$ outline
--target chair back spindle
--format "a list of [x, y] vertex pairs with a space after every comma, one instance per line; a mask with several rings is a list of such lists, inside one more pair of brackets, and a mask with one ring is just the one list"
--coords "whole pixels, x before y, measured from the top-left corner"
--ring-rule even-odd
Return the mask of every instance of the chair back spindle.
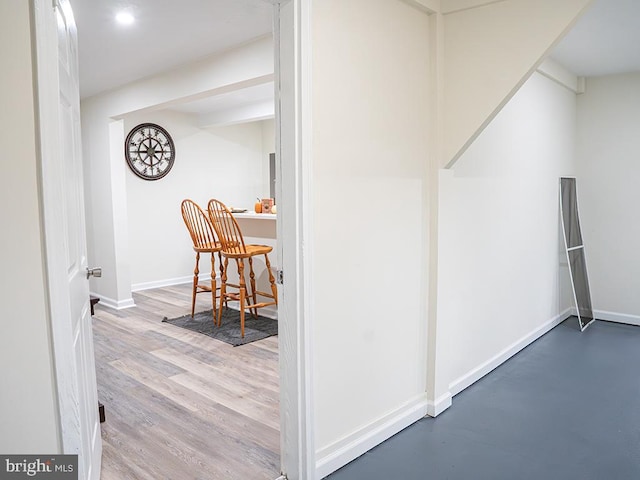
[[240, 229], [236, 220], [227, 206], [218, 200], [212, 198], [208, 204], [208, 210], [211, 223], [218, 237], [224, 252], [235, 254], [245, 254], [246, 250], [244, 240]]
[[181, 205], [182, 216], [193, 242], [194, 250], [215, 248], [216, 242], [214, 231], [208, 217], [199, 205], [190, 199], [184, 199]]

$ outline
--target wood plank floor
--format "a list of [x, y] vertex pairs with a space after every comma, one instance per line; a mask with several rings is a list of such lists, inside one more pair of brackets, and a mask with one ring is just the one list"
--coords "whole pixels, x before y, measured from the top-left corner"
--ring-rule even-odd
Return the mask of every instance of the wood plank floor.
[[[101, 479], [106, 480], [144, 480], [173, 479], [177, 480], [216, 479], [232, 480], [275, 479], [279, 474], [279, 401], [277, 336], [235, 348], [212, 338], [161, 322], [164, 316], [171, 318], [190, 313], [190, 285], [180, 285], [134, 293], [135, 308], [117, 311], [96, 305], [93, 327], [99, 400], [105, 405], [107, 421], [102, 424], [103, 453]], [[210, 296], [199, 294], [196, 311], [210, 309]]]

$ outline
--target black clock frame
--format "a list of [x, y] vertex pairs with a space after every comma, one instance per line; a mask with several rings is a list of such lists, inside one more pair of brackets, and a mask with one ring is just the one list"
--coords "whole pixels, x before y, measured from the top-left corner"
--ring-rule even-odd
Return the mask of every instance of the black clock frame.
[[[153, 181], [158, 180], [167, 175], [174, 165], [175, 159], [175, 146], [173, 140], [167, 130], [157, 124], [151, 123], [142, 123], [133, 128], [126, 137], [124, 148], [125, 158], [129, 167], [134, 174], [145, 180]], [[157, 174], [146, 174], [145, 171], [140, 171], [134, 166], [135, 162], [140, 162], [150, 168], [164, 160], [168, 161], [168, 166]], [[134, 137], [142, 132], [143, 140], [139, 143], [134, 142]], [[158, 133], [165, 137], [166, 141], [165, 143], [158, 139]], [[156, 150], [159, 145], [161, 155], [159, 159]], [[152, 158], [150, 165], [144, 160]], [[132, 152], [131, 146], [138, 148]], [[145, 135], [145, 129], [150, 130]], [[146, 154], [146, 159], [141, 157]], [[155, 134], [150, 133], [155, 130]], [[147, 146], [144, 142], [148, 142]], [[146, 151], [142, 150], [146, 147]], [[169, 154], [168, 158], [165, 154]]]

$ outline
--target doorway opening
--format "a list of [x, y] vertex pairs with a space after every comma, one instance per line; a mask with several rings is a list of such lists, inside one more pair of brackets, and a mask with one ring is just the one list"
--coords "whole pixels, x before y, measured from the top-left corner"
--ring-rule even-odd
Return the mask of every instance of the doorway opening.
[[[201, 73], [206, 60], [182, 68], [181, 78], [175, 70], [169, 73], [168, 88], [154, 100], [150, 100], [154, 81], [162, 81], [163, 72], [152, 79], [137, 81], [138, 94], [123, 100], [129, 85], [102, 95], [98, 125], [88, 125], [89, 137], [98, 128], [107, 131], [108, 138], [111, 188], [104, 202], [113, 209], [115, 254], [112, 267], [117, 287], [113, 295], [100, 293], [100, 280], [92, 281], [93, 292], [104, 299], [95, 307], [95, 347], [100, 397], [108, 413], [103, 429], [104, 453], [103, 472], [117, 473], [123, 465], [130, 465], [137, 479], [145, 465], [165, 463], [166, 468], [179, 468], [175, 459], [189, 459], [182, 467], [194, 472], [208, 469], [238, 472], [239, 478], [275, 478], [280, 473], [279, 370], [277, 337], [234, 348], [214, 340], [161, 322], [164, 317], [176, 317], [190, 312], [190, 286], [193, 268], [193, 250], [180, 214], [180, 201], [189, 197], [205, 208], [209, 198], [217, 198], [234, 207], [253, 207], [254, 199], [270, 197], [269, 154], [276, 150], [276, 124], [274, 102], [273, 40], [262, 37], [252, 43], [271, 43], [271, 49], [253, 48], [270, 56], [272, 72], [255, 74], [254, 64], [238, 65], [234, 80], [213, 79]], [[122, 157], [122, 145], [127, 133], [137, 124], [146, 122], [159, 124], [173, 136], [177, 156], [171, 172], [159, 181], [148, 182], [131, 174]], [[277, 247], [275, 220], [248, 218], [239, 220], [246, 240], [252, 243], [270, 243]], [[212, 59], [209, 67], [222, 69], [234, 56], [233, 48]], [[211, 296], [202, 295], [197, 298], [196, 311], [211, 309]], [[95, 224], [101, 220], [92, 215], [94, 228], [89, 233], [91, 246], [100, 241]], [[90, 171], [98, 160], [85, 144], [85, 161], [91, 162]], [[201, 276], [208, 277], [208, 259], [201, 259]], [[246, 54], [255, 44], [238, 46]], [[249, 72], [247, 78], [241, 78], [243, 68]], [[92, 98], [84, 100], [91, 110]], [[132, 444], [142, 445], [138, 450], [130, 448]]]

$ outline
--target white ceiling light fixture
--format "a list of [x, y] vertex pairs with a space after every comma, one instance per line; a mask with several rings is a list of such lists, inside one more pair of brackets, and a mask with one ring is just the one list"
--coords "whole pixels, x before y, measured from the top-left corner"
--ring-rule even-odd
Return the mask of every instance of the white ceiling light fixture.
[[134, 23], [135, 22], [135, 18], [134, 17], [131, 13], [127, 12], [119, 12], [116, 16], [115, 18], [118, 24], [123, 25], [130, 25]]

